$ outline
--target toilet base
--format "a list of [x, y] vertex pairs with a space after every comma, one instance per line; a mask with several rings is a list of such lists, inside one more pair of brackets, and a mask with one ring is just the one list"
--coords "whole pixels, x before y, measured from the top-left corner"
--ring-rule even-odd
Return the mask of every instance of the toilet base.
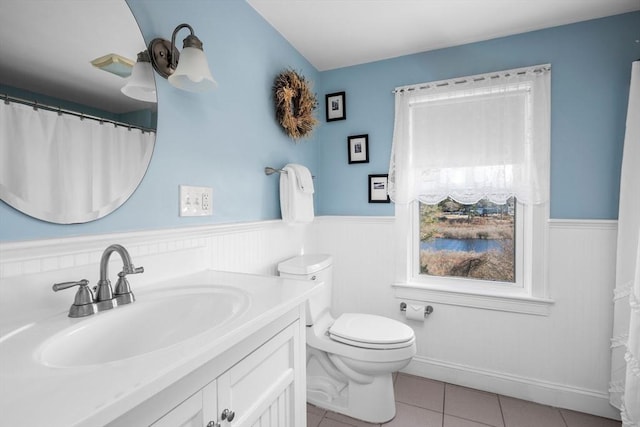
[[319, 383], [311, 377], [308, 380], [307, 402], [316, 406], [357, 419], [373, 423], [386, 423], [395, 417], [396, 411], [392, 373], [376, 376], [372, 382], [367, 384], [360, 384], [351, 380], [337, 395], [326, 394], [326, 390], [312, 386]]

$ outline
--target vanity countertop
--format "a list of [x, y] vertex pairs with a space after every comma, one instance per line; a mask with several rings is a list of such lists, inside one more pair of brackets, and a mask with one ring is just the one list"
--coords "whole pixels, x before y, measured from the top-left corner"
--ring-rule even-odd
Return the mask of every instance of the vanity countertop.
[[[305, 301], [321, 285], [315, 282], [306, 282], [274, 277], [207, 270], [183, 277], [135, 289], [137, 302], [158, 291], [176, 289], [182, 286], [223, 286], [242, 290], [248, 297], [249, 304], [242, 313], [226, 322], [223, 327], [201, 333], [171, 346], [125, 359], [98, 364], [68, 367], [51, 367], [39, 362], [37, 355], [44, 341], [63, 327], [76, 326], [94, 317], [75, 319], [66, 318], [66, 311], [16, 328], [0, 337], [0, 425], [13, 426], [23, 425], [72, 426], [101, 426], [107, 424], [235, 345]], [[127, 310], [127, 305], [112, 310], [110, 315], [115, 316], [119, 310]]]

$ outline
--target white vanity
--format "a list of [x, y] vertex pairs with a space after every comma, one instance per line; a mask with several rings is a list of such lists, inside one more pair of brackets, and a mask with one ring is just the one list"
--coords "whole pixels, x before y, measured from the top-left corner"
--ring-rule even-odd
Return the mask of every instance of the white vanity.
[[64, 311], [30, 321], [1, 318], [0, 357], [0, 425], [15, 426], [186, 426], [216, 427], [221, 426], [306, 426], [304, 302], [321, 284], [265, 276], [219, 272], [208, 270], [166, 282], [150, 284], [135, 290], [137, 302], [83, 318], [70, 319]]

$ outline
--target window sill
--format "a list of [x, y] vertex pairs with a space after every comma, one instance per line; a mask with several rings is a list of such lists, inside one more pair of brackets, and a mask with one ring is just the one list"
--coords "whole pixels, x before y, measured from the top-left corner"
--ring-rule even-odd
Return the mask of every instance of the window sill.
[[436, 303], [483, 309], [518, 313], [543, 316], [549, 316], [550, 308], [555, 302], [550, 299], [533, 297], [524, 295], [511, 295], [495, 293], [486, 293], [462, 291], [453, 291], [449, 288], [419, 283], [393, 283], [395, 298], [432, 303]]

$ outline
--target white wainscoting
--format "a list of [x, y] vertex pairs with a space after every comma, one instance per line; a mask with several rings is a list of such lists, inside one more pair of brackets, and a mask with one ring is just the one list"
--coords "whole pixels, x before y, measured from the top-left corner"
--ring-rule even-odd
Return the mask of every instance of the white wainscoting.
[[[607, 402], [610, 358], [609, 343], [612, 321], [612, 297], [615, 269], [616, 221], [550, 221], [549, 271], [551, 295], [555, 302], [546, 317], [433, 303], [434, 310], [425, 323], [410, 322], [403, 317], [393, 291], [394, 217], [318, 217], [312, 225], [291, 227], [279, 221], [218, 225], [22, 242], [0, 242], [0, 311], [4, 320], [0, 326], [0, 335], [27, 322], [25, 307], [38, 310], [44, 315], [66, 311], [73, 298], [73, 291], [52, 292], [51, 283], [85, 278], [94, 283], [98, 278], [100, 257], [104, 248], [113, 243], [120, 243], [129, 249], [135, 266], [145, 266], [145, 273], [130, 277], [132, 289], [207, 268], [261, 274], [276, 274], [277, 262], [304, 252], [325, 252], [334, 255], [334, 310], [336, 314], [349, 311], [378, 314], [404, 321], [414, 328], [419, 352], [405, 372], [448, 382], [613, 418], [619, 415]], [[115, 254], [109, 271], [113, 279], [122, 264]]]
[[325, 216], [317, 218], [314, 224], [313, 240], [309, 246], [313, 252], [333, 254], [333, 308], [334, 314], [353, 312], [376, 314], [395, 317], [399, 312], [391, 285], [394, 279], [393, 243], [394, 217]]
[[417, 337], [418, 354], [405, 371], [420, 376], [616, 419], [620, 415], [608, 402], [608, 385], [610, 366], [609, 340], [612, 326], [612, 295], [615, 277], [616, 221], [553, 220], [549, 222], [549, 282], [551, 297], [555, 302], [549, 310], [549, 316], [539, 316], [436, 303], [431, 303], [435, 310], [424, 323], [407, 320], [399, 310], [400, 300], [395, 298], [391, 286], [393, 281], [394, 219], [387, 217], [321, 217], [316, 220], [311, 247], [314, 251], [331, 253], [335, 256], [334, 275], [334, 306], [336, 314], [351, 311], [381, 314], [403, 321], [413, 327]]
[[[144, 273], [128, 277], [134, 291], [143, 286], [151, 286], [154, 282], [171, 279], [208, 268], [220, 270], [258, 274], [276, 274], [277, 263], [289, 257], [297, 255], [304, 251], [304, 242], [311, 226], [289, 226], [280, 221], [264, 221], [259, 222], [190, 227], [172, 229], [86, 236], [19, 242], [0, 242], [0, 310], [1, 315], [0, 335], [27, 322], [35, 309], [42, 316], [68, 310], [75, 291], [71, 289], [55, 293], [50, 288], [54, 282], [88, 279], [92, 287], [98, 280], [101, 254], [107, 246], [117, 243], [127, 247], [134, 264], [145, 268]], [[113, 253], [110, 264], [109, 274], [113, 283], [122, 265], [119, 255]]]

